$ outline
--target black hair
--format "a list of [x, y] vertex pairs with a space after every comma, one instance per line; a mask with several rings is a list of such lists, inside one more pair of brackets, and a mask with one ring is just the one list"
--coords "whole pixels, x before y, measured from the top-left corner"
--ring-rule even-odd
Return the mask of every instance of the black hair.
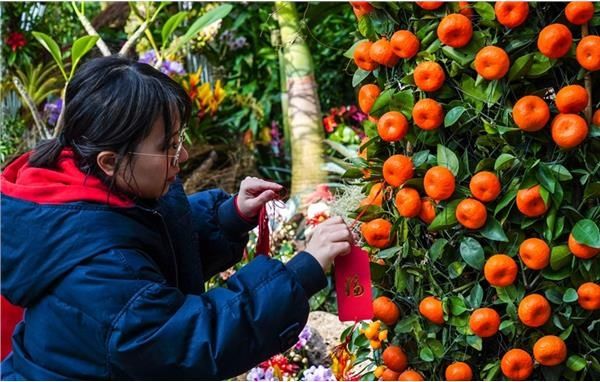
[[71, 147], [74, 153], [76, 164], [83, 173], [99, 178], [112, 189], [115, 180], [106, 176], [97, 164], [97, 155], [103, 151], [115, 151], [119, 158], [115, 166], [115, 173], [119, 168], [122, 159], [150, 134], [153, 125], [159, 118], [163, 118], [165, 129], [164, 150], [169, 146], [176, 118], [179, 118], [182, 125], [189, 119], [191, 111], [191, 100], [183, 88], [171, 78], [147, 64], [137, 62], [121, 56], [108, 56], [93, 59], [84, 64], [76, 73], [67, 86], [65, 103], [63, 126], [58, 137], [40, 142], [35, 148], [29, 160], [29, 166], [51, 168], [55, 167], [60, 154], [64, 147]]

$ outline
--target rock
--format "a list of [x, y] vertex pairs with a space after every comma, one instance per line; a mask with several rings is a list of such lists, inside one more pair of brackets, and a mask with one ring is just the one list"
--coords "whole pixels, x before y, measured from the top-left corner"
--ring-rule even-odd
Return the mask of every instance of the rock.
[[340, 343], [340, 334], [352, 323], [346, 323], [340, 322], [337, 315], [322, 311], [314, 311], [309, 314], [307, 325], [311, 328], [312, 336], [306, 347], [311, 350], [308, 351], [309, 364], [314, 365], [323, 365], [329, 367], [331, 364], [330, 354], [333, 348]]

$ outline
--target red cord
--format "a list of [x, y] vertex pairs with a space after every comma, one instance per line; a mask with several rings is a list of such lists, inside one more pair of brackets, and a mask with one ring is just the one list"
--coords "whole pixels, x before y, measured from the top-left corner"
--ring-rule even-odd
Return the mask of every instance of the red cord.
[[269, 222], [268, 215], [266, 209], [266, 203], [261, 209], [259, 213], [258, 228], [258, 235], [256, 247], [256, 255], [265, 255], [270, 257], [270, 239]]

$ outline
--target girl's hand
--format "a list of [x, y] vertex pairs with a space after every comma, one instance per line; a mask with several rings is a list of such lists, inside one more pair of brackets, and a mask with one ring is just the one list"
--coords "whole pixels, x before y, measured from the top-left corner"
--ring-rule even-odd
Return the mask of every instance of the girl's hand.
[[317, 225], [313, 233], [306, 246], [306, 252], [310, 253], [320, 264], [324, 271], [328, 270], [336, 257], [339, 255], [346, 255], [350, 252], [353, 239], [351, 232], [341, 217], [337, 216], [328, 219]]
[[239, 192], [237, 196], [237, 205], [240, 213], [245, 217], [251, 219], [256, 217], [265, 203], [278, 197], [278, 192], [284, 187], [276, 183], [270, 182], [254, 177], [247, 177], [241, 182]]

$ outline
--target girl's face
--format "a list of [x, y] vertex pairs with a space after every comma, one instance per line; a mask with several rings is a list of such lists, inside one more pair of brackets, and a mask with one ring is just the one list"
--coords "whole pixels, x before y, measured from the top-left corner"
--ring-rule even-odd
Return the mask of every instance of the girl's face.
[[179, 165], [188, 159], [188, 153], [185, 148], [181, 147], [178, 164], [174, 165], [173, 160], [180, 142], [180, 132], [181, 126], [179, 122], [175, 124], [176, 128], [168, 138], [170, 143], [167, 150], [162, 149], [165, 139], [164, 121], [161, 117], [154, 123], [150, 135], [140, 142], [131, 155], [124, 159], [116, 176], [116, 184], [119, 189], [126, 190], [144, 199], [157, 199], [167, 193], [170, 185], [174, 182], [176, 176], [180, 170]]

